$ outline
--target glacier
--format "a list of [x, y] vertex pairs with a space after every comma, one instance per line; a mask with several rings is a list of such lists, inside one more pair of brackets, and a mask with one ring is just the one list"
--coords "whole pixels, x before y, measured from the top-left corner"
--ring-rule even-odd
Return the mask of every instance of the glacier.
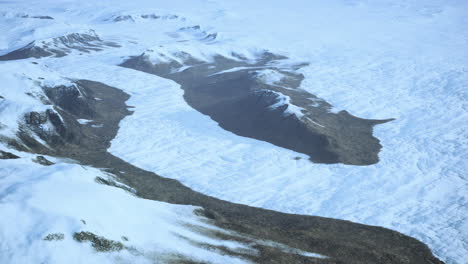
[[[62, 58], [30, 59], [0, 65], [2, 80], [11, 87], [28, 87], [14, 82], [30, 82], [27, 78], [18, 77], [20, 72], [29, 76], [42, 77], [59, 84], [67, 82], [66, 78], [85, 79], [101, 82], [121, 89], [131, 96], [127, 104], [133, 106], [134, 113], [123, 120], [109, 150], [113, 154], [136, 166], [176, 180], [199, 192], [229, 201], [290, 213], [325, 216], [393, 229], [418, 239], [429, 245], [434, 254], [447, 263], [465, 263], [468, 255], [467, 186], [468, 156], [467, 112], [468, 60], [468, 3], [454, 0], [402, 1], [339, 0], [325, 1], [227, 1], [221, 0], [197, 1], [137, 1], [130, 3], [123, 1], [80, 2], [68, 0], [24, 1], [0, 3], [0, 31], [9, 33], [0, 36], [0, 54], [4, 55], [37, 40], [47, 40], [92, 29], [104, 40], [121, 45], [88, 52], [73, 51]], [[214, 121], [190, 107], [183, 99], [183, 92], [178, 84], [170, 80], [117, 66], [130, 56], [146, 52], [149, 48], [161, 51], [162, 58], [180, 50], [207, 61], [214, 54], [228, 55], [234, 51], [248, 58], [264, 49], [287, 56], [292, 64], [306, 61], [309, 65], [298, 70], [305, 76], [300, 88], [326, 100], [334, 107], [333, 112], [345, 110], [357, 116], [372, 119], [394, 118], [396, 120], [374, 127], [374, 133], [383, 146], [378, 164], [366, 166], [316, 164], [309, 161], [306, 155], [275, 146], [269, 143], [239, 136], [224, 130]], [[15, 98], [13, 90], [1, 89], [0, 94], [9, 100], [1, 106], [2, 136], [13, 137], [17, 127], [16, 121], [25, 112], [45, 108], [28, 97]], [[262, 77], [266, 83], [279, 83], [281, 77], [266, 73]], [[65, 170], [86, 170], [78, 165], [63, 165]], [[2, 168], [20, 166], [8, 161]], [[47, 16], [54, 19], [36, 19], [31, 16]], [[197, 25], [199, 30], [179, 30]], [[29, 61], [38, 61], [39, 72]], [[215, 33], [216, 37], [208, 40], [204, 37]], [[296, 105], [289, 108], [299, 115]], [[40, 165], [28, 164], [35, 169]]]

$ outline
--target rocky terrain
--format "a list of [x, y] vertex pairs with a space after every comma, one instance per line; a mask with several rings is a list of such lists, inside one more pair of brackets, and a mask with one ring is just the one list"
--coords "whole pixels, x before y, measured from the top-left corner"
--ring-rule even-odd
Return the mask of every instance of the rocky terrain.
[[[317, 62], [305, 56], [299, 60], [292, 49], [290, 54], [256, 46], [242, 37], [234, 39], [238, 31], [227, 31], [232, 16], [212, 7], [206, 8], [217, 20], [220, 16], [227, 21], [216, 30], [209, 20], [202, 20], [175, 3], [154, 11], [133, 9], [125, 3], [110, 5], [92, 3], [82, 6], [72, 1], [57, 9], [47, 2], [22, 10], [25, 3], [0, 3], [6, 9], [0, 13], [0, 27], [8, 32], [0, 44], [0, 115], [0, 213], [4, 216], [0, 224], [0, 263], [62, 263], [72, 256], [74, 263], [445, 263], [463, 263], [466, 227], [464, 220], [466, 188], [457, 163], [451, 173], [432, 169], [426, 178], [414, 173], [414, 181], [406, 177], [413, 167], [387, 154], [400, 149], [386, 149], [387, 136], [375, 131], [381, 127], [400, 127], [398, 112], [380, 112], [379, 118], [356, 114], [353, 107], [337, 110], [335, 97], [308, 88], [312, 79], [310, 70]], [[429, 171], [430, 163], [419, 160], [416, 164], [420, 171]], [[142, 0], [141, 7], [153, 5]], [[459, 115], [459, 122], [467, 115]]]

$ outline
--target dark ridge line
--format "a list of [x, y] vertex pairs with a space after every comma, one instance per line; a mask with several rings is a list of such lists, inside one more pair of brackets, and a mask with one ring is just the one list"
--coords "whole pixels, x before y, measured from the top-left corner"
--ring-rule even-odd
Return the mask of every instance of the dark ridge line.
[[2, 55], [0, 55], [0, 61], [4, 61], [34, 58], [38, 59], [40, 58], [53, 56], [58, 58], [63, 57], [71, 53], [71, 50], [76, 50], [80, 52], [88, 53], [92, 51], [100, 51], [105, 47], [121, 47], [116, 43], [103, 40], [91, 30], [90, 32], [84, 33], [73, 33], [53, 38], [49, 41], [41, 41], [39, 45], [36, 45], [37, 41], [33, 41], [22, 47]]

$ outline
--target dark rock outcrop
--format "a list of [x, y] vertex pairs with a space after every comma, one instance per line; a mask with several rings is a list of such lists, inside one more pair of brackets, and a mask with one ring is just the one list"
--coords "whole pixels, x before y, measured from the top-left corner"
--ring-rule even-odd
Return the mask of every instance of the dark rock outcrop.
[[54, 164], [54, 163], [50, 161], [43, 156], [42, 155], [38, 155], [35, 159], [32, 160], [37, 163], [45, 166], [49, 166]]
[[20, 157], [12, 153], [0, 150], [0, 159], [16, 159], [20, 158]]
[[[379, 140], [373, 136], [373, 126], [392, 120], [373, 120], [358, 118], [345, 111], [334, 113], [330, 111], [332, 107], [329, 103], [299, 88], [304, 77], [294, 71], [305, 65], [293, 65], [286, 69], [273, 66], [278, 62], [287, 58], [266, 52], [255, 63], [240, 57], [234, 59], [218, 56], [214, 57], [213, 62], [200, 62], [186, 54], [176, 54], [184, 63], [175, 60], [157, 64], [151, 63], [146, 54], [133, 57], [123, 62], [121, 66], [130, 68], [153, 74], [176, 81], [184, 91], [184, 98], [190, 106], [215, 120], [221, 127], [238, 135], [261, 140], [308, 155], [311, 161], [319, 163], [341, 163], [353, 165], [369, 165], [379, 162], [378, 154], [381, 148]], [[259, 80], [258, 72], [267, 69], [286, 76], [279, 84], [268, 84]], [[286, 112], [290, 105], [281, 103], [286, 95], [289, 99], [289, 104], [302, 108], [301, 112], [296, 115]], [[185, 65], [191, 65], [187, 69], [179, 70]]]
[[14, 60], [32, 58], [39, 58], [52, 56], [57, 57], [63, 57], [75, 50], [81, 52], [88, 53], [94, 51], [99, 51], [107, 47], [119, 47], [118, 44], [101, 40], [97, 34], [93, 31], [90, 31], [86, 33], [74, 33], [58, 37], [49, 40], [39, 41], [41, 42], [34, 41], [21, 48], [0, 56], [0, 61]]

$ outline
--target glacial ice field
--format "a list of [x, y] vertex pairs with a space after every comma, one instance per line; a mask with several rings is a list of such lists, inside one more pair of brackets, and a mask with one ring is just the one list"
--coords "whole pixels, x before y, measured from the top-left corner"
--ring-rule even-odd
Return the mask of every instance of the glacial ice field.
[[[55, 38], [74, 33], [94, 35], [109, 43], [94, 51], [92, 45], [83, 47], [88, 52], [71, 49], [63, 56], [0, 62], [0, 95], [9, 100], [0, 101], [0, 136], [10, 138], [19, 129], [17, 121], [27, 111], [48, 109], [45, 105], [24, 94], [36, 92], [31, 79], [43, 78], [44, 85], [66, 84], [71, 79], [85, 79], [104, 83], [122, 90], [131, 96], [127, 103], [134, 113], [121, 121], [120, 128], [109, 149], [111, 153], [136, 166], [179, 181], [196, 191], [228, 201], [289, 213], [324, 216], [389, 228], [421, 240], [445, 263], [468, 264], [468, 1], [458, 0], [391, 0], [269, 1], [223, 0], [161, 1], [139, 0], [131, 1], [21, 0], [0, 2], [0, 56], [30, 44], [41, 48], [67, 50], [63, 43], [54, 42]], [[178, 83], [163, 77], [119, 66], [131, 56], [146, 54], [151, 62], [158, 63], [178, 59], [176, 54], [183, 52], [207, 64], [217, 55], [230, 57], [234, 53], [250, 61], [265, 50], [285, 56], [284, 66], [306, 63], [298, 72], [304, 75], [300, 88], [330, 103], [334, 113], [344, 110], [363, 119], [395, 119], [374, 127], [374, 134], [382, 146], [378, 163], [366, 166], [312, 163], [306, 155], [259, 140], [239, 136], [220, 127], [218, 123], [194, 109], [184, 99], [184, 92]], [[16, 241], [18, 259], [29, 254], [38, 261], [45, 260], [47, 252], [68, 249], [56, 247], [49, 241], [44, 251], [37, 251], [44, 245], [33, 245], [28, 253], [20, 250], [29, 238], [21, 232], [27, 232], [32, 236], [41, 236], [61, 226], [72, 232], [83, 229], [83, 223], [71, 221], [70, 217], [86, 217], [86, 229], [96, 230], [115, 241], [124, 236], [147, 236], [146, 221], [139, 231], [128, 228], [141, 217], [122, 220], [129, 213], [121, 212], [93, 221], [93, 216], [113, 206], [105, 201], [116, 198], [132, 205], [144, 219], [155, 218], [163, 227], [153, 232], [162, 232], [168, 236], [145, 242], [164, 246], [168, 254], [190, 254], [195, 251], [177, 235], [192, 232], [170, 218], [183, 218], [196, 224], [204, 225], [193, 212], [195, 207], [168, 204], [138, 199], [122, 190], [94, 184], [90, 175], [104, 174], [96, 169], [71, 163], [46, 168], [31, 162], [28, 154], [16, 152], [22, 159], [0, 162], [0, 195], [13, 194], [7, 201], [0, 203], [0, 211], [26, 220], [14, 223], [19, 226], [15, 232], [1, 227], [13, 223], [0, 219], [0, 236]], [[196, 259], [232, 263], [243, 260], [197, 250]], [[267, 69], [261, 72], [261, 81], [278, 86], [284, 75]], [[301, 108], [284, 97], [280, 104], [286, 105], [285, 115], [302, 115]], [[246, 247], [216, 240], [197, 234], [190, 234], [205, 242], [230, 247]], [[74, 208], [48, 207], [50, 201], [64, 196]], [[106, 221], [117, 220], [121, 234], [107, 227]], [[72, 254], [87, 256], [89, 248], [84, 247]], [[149, 252], [141, 256], [141, 264], [151, 260]], [[172, 252], [172, 243], [181, 244], [180, 252]], [[126, 259], [125, 253], [112, 253], [115, 259]], [[32, 16], [49, 16], [54, 19], [39, 19]], [[96, 204], [91, 201], [102, 198], [104, 202]], [[80, 118], [79, 123], [87, 124], [88, 120]], [[134, 245], [138, 251], [146, 245]], [[17, 173], [15, 177], [2, 176]]]

